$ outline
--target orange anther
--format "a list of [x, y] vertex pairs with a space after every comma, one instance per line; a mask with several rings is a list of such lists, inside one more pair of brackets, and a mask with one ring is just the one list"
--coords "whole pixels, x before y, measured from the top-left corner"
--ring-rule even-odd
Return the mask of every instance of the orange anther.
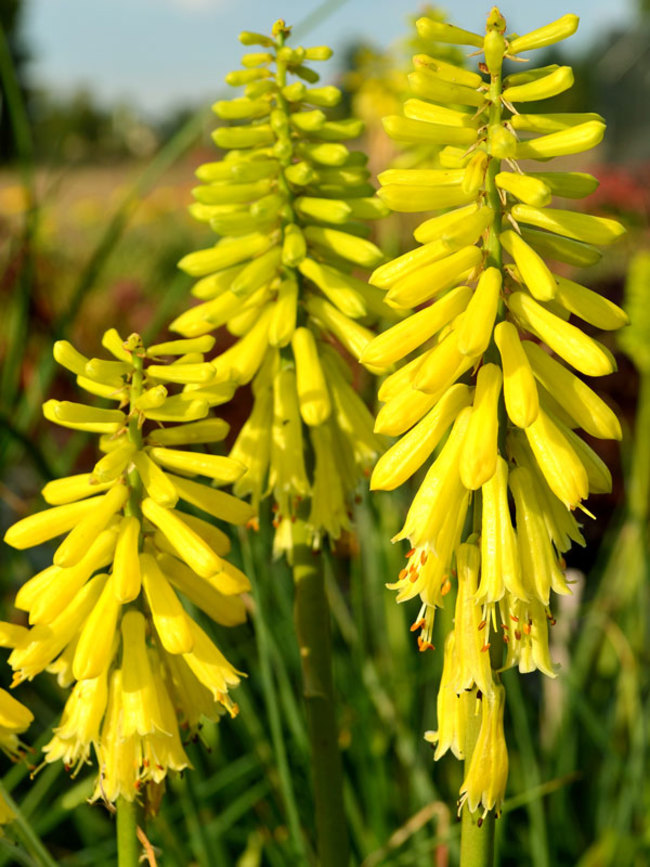
[[484, 644], [482, 648], [481, 647], [481, 652], [485, 652], [489, 650], [490, 646], [490, 645], [489, 641], [488, 643]]
[[529, 635], [530, 635], [532, 628], [530, 623], [526, 623], [525, 625], [524, 623], [523, 630], [524, 634]]
[[521, 639], [521, 632], [518, 630], [516, 630], [514, 634], [516, 639], [519, 640]]
[[441, 589], [441, 595], [444, 596], [448, 594], [450, 592], [451, 588], [451, 582], [447, 578], [443, 583]]
[[484, 629], [487, 623], [487, 622], [485, 619], [481, 621], [478, 626], [478, 630], [480, 631]]
[[410, 631], [412, 632], [416, 631], [425, 627], [426, 625], [426, 620], [427, 619], [423, 618], [411, 624]]
[[420, 557], [420, 561], [423, 566], [427, 561], [428, 557], [427, 552], [423, 550], [421, 553]]
[[513, 621], [518, 622], [519, 622], [519, 618], [516, 616], [512, 614], [510, 614], [510, 617]]
[[412, 548], [406, 553], [406, 557], [409, 558], [416, 552], [416, 548]]
[[407, 577], [408, 573], [407, 569], [403, 568], [398, 574], [398, 578], [399, 580], [403, 580]]

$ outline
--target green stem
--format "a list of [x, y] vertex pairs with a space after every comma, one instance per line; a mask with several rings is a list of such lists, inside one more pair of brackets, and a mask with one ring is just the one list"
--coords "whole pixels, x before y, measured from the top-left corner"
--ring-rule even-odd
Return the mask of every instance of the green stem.
[[343, 801], [343, 778], [341, 758], [338, 744], [333, 687], [329, 607], [325, 589], [321, 556], [312, 551], [310, 543], [311, 534], [305, 521], [298, 517], [293, 527], [293, 573], [295, 585], [295, 601], [294, 614], [303, 675], [303, 690], [310, 743], [316, 818], [317, 844], [321, 867], [346, 867], [349, 862], [349, 845]]
[[47, 850], [24, 815], [3, 784], [0, 782], [0, 798], [4, 799], [14, 815], [13, 826], [20, 842], [36, 864], [40, 867], [56, 867], [56, 863]]
[[637, 408], [637, 414], [634, 435], [632, 460], [630, 466], [630, 475], [628, 505], [629, 512], [634, 518], [643, 523], [647, 520], [650, 503], [650, 451], [647, 445], [647, 433], [650, 428], [650, 374], [641, 370]]
[[[465, 802], [461, 815], [461, 832], [460, 867], [492, 867], [494, 860], [494, 849], [495, 813], [491, 809], [483, 818], [480, 811], [471, 812]], [[477, 694], [475, 689], [463, 696], [467, 704], [466, 713], [467, 724], [466, 729], [464, 770], [467, 777], [472, 756], [478, 737], [481, 724], [481, 712], [476, 713]]]
[[129, 801], [120, 796], [117, 801], [116, 831], [117, 835], [118, 867], [138, 867], [140, 859], [141, 849], [137, 836], [138, 818], [140, 807], [135, 801]]

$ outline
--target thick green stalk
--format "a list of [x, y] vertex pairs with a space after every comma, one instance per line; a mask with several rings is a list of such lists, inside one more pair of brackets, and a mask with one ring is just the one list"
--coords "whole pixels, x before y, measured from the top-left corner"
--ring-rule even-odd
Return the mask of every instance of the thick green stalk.
[[[488, 812], [486, 816], [482, 819], [480, 811], [471, 812], [465, 802], [461, 815], [461, 840], [460, 863], [461, 867], [492, 867], [494, 860], [494, 826], [495, 816], [494, 811]], [[477, 700], [476, 688], [464, 696], [467, 706], [467, 722], [465, 742], [465, 755], [464, 768], [466, 777], [468, 772], [473, 752], [478, 738], [481, 722], [481, 712], [475, 713]]]
[[324, 576], [321, 556], [312, 552], [309, 529], [304, 519], [298, 518], [293, 527], [293, 573], [295, 585], [294, 613], [303, 675], [303, 690], [311, 749], [311, 759], [316, 818], [317, 846], [321, 867], [346, 867], [349, 862], [349, 843], [343, 801], [343, 778], [341, 757], [338, 745], [333, 686], [329, 606], [325, 591]]
[[120, 796], [117, 801], [116, 827], [118, 858], [118, 867], [138, 867], [140, 861], [141, 847], [137, 837], [139, 806], [135, 801], [129, 801]]

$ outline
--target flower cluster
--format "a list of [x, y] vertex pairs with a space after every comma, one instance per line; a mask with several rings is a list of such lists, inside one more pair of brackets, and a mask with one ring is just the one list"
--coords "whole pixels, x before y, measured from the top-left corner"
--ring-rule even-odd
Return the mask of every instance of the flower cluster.
[[203, 335], [225, 324], [238, 341], [214, 359], [216, 389], [229, 380], [240, 386], [252, 382], [254, 406], [230, 455], [246, 463], [250, 471], [234, 488], [240, 495], [250, 495], [255, 508], [270, 489], [276, 502], [276, 550], [291, 547], [291, 521], [301, 500], [311, 499], [308, 517], [316, 545], [323, 532], [336, 539], [347, 525], [350, 496], [380, 450], [371, 415], [351, 385], [351, 375], [338, 350], [341, 346], [357, 360], [374, 335], [366, 326], [381, 315], [396, 320], [396, 314], [384, 305], [381, 292], [353, 275], [354, 268], [373, 268], [383, 259], [381, 252], [369, 239], [366, 221], [383, 216], [389, 209], [374, 196], [364, 155], [343, 143], [360, 135], [363, 123], [354, 119], [329, 120], [325, 110], [338, 104], [342, 93], [334, 86], [310, 87], [320, 78], [305, 62], [325, 60], [332, 54], [328, 47], [294, 48], [284, 44], [290, 30], [279, 20], [270, 36], [242, 32], [242, 44], [259, 46], [261, 51], [243, 55], [241, 68], [225, 78], [230, 86], [245, 86], [244, 96], [216, 103], [218, 117], [237, 124], [220, 126], [213, 134], [216, 145], [229, 151], [223, 160], [202, 165], [196, 172], [202, 184], [194, 190], [193, 216], [208, 223], [221, 238], [215, 246], [189, 254], [181, 260], [180, 267], [198, 280], [191, 291], [203, 302], [183, 313], [172, 324], [172, 329], [188, 337]]
[[182, 504], [195, 507], [206, 516], [238, 525], [252, 518], [252, 507], [218, 488], [240, 479], [246, 468], [233, 459], [208, 453], [200, 447], [224, 439], [229, 427], [220, 419], [207, 417], [211, 406], [228, 399], [233, 388], [209, 389], [216, 371], [202, 356], [213, 347], [214, 338], [182, 339], [144, 348], [138, 334], [123, 340], [113, 328], [102, 339], [112, 359], [86, 358], [65, 340], [54, 344], [55, 360], [74, 373], [81, 388], [119, 404], [113, 409], [50, 399], [43, 408], [46, 418], [65, 427], [99, 434], [102, 456], [90, 472], [55, 480], [45, 485], [42, 495], [51, 508], [20, 520], [6, 531], [5, 542], [21, 550], [64, 535], [53, 556], [53, 564], [27, 581], [16, 594], [16, 607], [28, 613], [30, 628], [3, 623], [3, 645], [13, 647], [9, 660], [16, 685], [46, 670], [57, 674], [61, 686], [73, 686], [60, 722], [44, 751], [47, 763], [60, 759], [77, 772], [95, 749], [100, 770], [94, 797], [133, 799], [144, 783], [162, 781], [169, 769], [179, 771], [190, 766], [179, 736], [179, 726], [195, 731], [203, 716], [216, 721], [224, 706], [233, 716], [238, 712], [227, 691], [239, 682], [239, 675], [180, 601], [182, 597], [217, 623], [230, 627], [246, 620], [242, 593], [249, 589], [248, 579], [227, 560], [229, 538], [210, 522], [178, 507]]
[[419, 595], [423, 605], [415, 624], [421, 649], [431, 648], [435, 611], [454, 587], [456, 596], [454, 629], [445, 641], [444, 668], [438, 700], [437, 758], [450, 748], [457, 757], [465, 755], [466, 705], [461, 694], [474, 688], [482, 699], [480, 738], [460, 793], [471, 809], [500, 809], [508, 761], [503, 734], [503, 695], [496, 670], [511, 666], [555, 676], [548, 648], [551, 592], [569, 594], [562, 556], [573, 542], [584, 544], [574, 512], [589, 494], [608, 491], [612, 480], [604, 463], [574, 431], [577, 427], [598, 438], [621, 438], [621, 427], [610, 407], [572, 371], [598, 377], [614, 371], [613, 355], [599, 342], [583, 332], [571, 316], [604, 330], [620, 328], [628, 319], [620, 308], [582, 285], [553, 272], [545, 260], [583, 266], [599, 261], [600, 247], [614, 242], [624, 230], [616, 221], [549, 206], [554, 196], [579, 199], [597, 188], [597, 180], [584, 172], [523, 171], [519, 160], [542, 161], [587, 150], [600, 142], [606, 125], [597, 114], [524, 114], [518, 108], [565, 91], [574, 81], [570, 67], [525, 68], [502, 78], [502, 61], [571, 36], [579, 21], [571, 14], [526, 35], [505, 37], [505, 19], [493, 8], [485, 37], [423, 17], [416, 23], [422, 37], [472, 47], [485, 58], [476, 73], [419, 54], [409, 78], [414, 97], [405, 103], [404, 115], [385, 118], [387, 134], [399, 141], [442, 144], [439, 170], [389, 170], [380, 175], [380, 197], [395, 211], [446, 210], [422, 223], [413, 233], [420, 247], [376, 269], [370, 282], [387, 291], [386, 302], [398, 308], [424, 306], [367, 345], [361, 361], [390, 372], [378, 391], [383, 405], [374, 430], [402, 438], [381, 457], [371, 479], [373, 489], [393, 489], [410, 477], [436, 452], [396, 539], [408, 538], [412, 547], [394, 588], [399, 602]]

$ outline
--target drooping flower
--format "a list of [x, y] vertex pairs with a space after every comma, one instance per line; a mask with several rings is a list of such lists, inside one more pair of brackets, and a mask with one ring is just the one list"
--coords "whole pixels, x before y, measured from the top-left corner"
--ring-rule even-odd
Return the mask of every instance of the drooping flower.
[[398, 318], [383, 302], [379, 291], [354, 275], [356, 269], [372, 269], [384, 259], [380, 251], [368, 238], [367, 221], [386, 215], [388, 208], [374, 196], [364, 154], [344, 144], [358, 137], [364, 124], [355, 118], [329, 119], [327, 110], [341, 102], [341, 92], [334, 86], [314, 86], [320, 78], [307, 62], [326, 60], [332, 53], [327, 47], [291, 47], [285, 43], [291, 30], [278, 20], [271, 36], [243, 32], [239, 40], [262, 50], [242, 57], [243, 69], [229, 73], [227, 84], [245, 88], [243, 97], [217, 102], [213, 109], [225, 123], [212, 134], [216, 144], [228, 152], [222, 160], [201, 165], [191, 215], [208, 224], [221, 237], [215, 246], [185, 255], [179, 266], [198, 280], [191, 292], [203, 302], [181, 314], [170, 327], [187, 337], [203, 335], [225, 325], [238, 340], [214, 358], [215, 379], [205, 394], [231, 380], [238, 386], [252, 384], [253, 408], [230, 453], [248, 467], [248, 473], [235, 483], [235, 492], [250, 497], [255, 509], [269, 492], [275, 500], [276, 552], [291, 549], [292, 523], [298, 511], [308, 520], [316, 547], [324, 534], [335, 540], [348, 526], [351, 497], [382, 447], [372, 428], [372, 417], [350, 383], [351, 376], [340, 349], [357, 360], [374, 335], [367, 327], [379, 317]]
[[[190, 615], [182, 600], [187, 600], [218, 624], [230, 626], [244, 622], [246, 614], [241, 594], [251, 586], [244, 574], [227, 561], [229, 538], [206, 518], [241, 524], [253, 517], [252, 507], [220, 489], [242, 477], [246, 467], [231, 458], [209, 453], [203, 446], [223, 440], [229, 428], [220, 418], [207, 418], [210, 407], [231, 397], [232, 386], [205, 391], [215, 378], [214, 367], [202, 359], [215, 341], [210, 335], [144, 347], [137, 334], [124, 341], [113, 328], [102, 339], [113, 359], [87, 359], [65, 340], [54, 344], [55, 359], [76, 375], [78, 384], [91, 393], [118, 402], [117, 410], [49, 399], [44, 405], [45, 417], [66, 427], [100, 434], [101, 457], [90, 472], [48, 482], [42, 493], [50, 508], [18, 521], [6, 532], [5, 542], [21, 550], [65, 535], [54, 552], [52, 564], [27, 581], [18, 591], [15, 606], [28, 613], [30, 628], [5, 626], [4, 644], [13, 648], [9, 659], [16, 685], [46, 670], [56, 673], [62, 686], [73, 686], [60, 722], [44, 750], [46, 763], [61, 760], [76, 773], [96, 752], [100, 772], [94, 797], [133, 799], [147, 782], [161, 783], [169, 769], [179, 771], [190, 766], [179, 735], [179, 726], [195, 730], [203, 716], [216, 721], [225, 708], [233, 717], [238, 711], [228, 693], [241, 677]], [[193, 514], [187, 507], [195, 507], [204, 517]]]
[[[387, 291], [386, 302], [399, 310], [424, 305], [368, 344], [360, 359], [389, 374], [381, 386], [376, 431], [402, 437], [377, 463], [370, 486], [390, 490], [407, 480], [434, 455], [397, 538], [411, 542], [406, 565], [393, 585], [401, 602], [419, 594], [423, 605], [414, 626], [422, 650], [431, 646], [435, 610], [456, 586], [454, 636], [446, 639], [443, 676], [439, 696], [436, 759], [448, 749], [463, 756], [467, 713], [481, 713], [480, 733], [460, 795], [470, 810], [500, 810], [507, 774], [507, 756], [503, 734], [503, 692], [497, 672], [502, 666], [555, 674], [547, 643], [553, 593], [569, 593], [562, 556], [574, 541], [585, 544], [574, 514], [589, 494], [607, 491], [612, 482], [605, 464], [573, 430], [579, 427], [594, 437], [621, 439], [621, 427], [612, 409], [576, 375], [605, 376], [616, 368], [611, 353], [572, 319], [609, 331], [626, 324], [625, 312], [591, 290], [555, 272], [558, 263], [583, 266], [599, 261], [600, 246], [612, 244], [625, 230], [617, 221], [550, 206], [554, 196], [578, 200], [596, 189], [599, 181], [584, 172], [523, 171], [519, 160], [547, 160], [588, 150], [601, 142], [606, 125], [598, 114], [525, 114], [525, 104], [558, 95], [574, 83], [570, 67], [518, 68], [503, 78], [503, 61], [570, 37], [579, 22], [573, 14], [523, 36], [507, 37], [505, 21], [496, 7], [489, 13], [485, 37], [425, 17], [416, 23], [421, 36], [436, 42], [470, 46], [483, 57], [476, 72], [417, 54], [409, 81], [414, 95], [404, 116], [385, 117], [386, 132], [398, 142], [441, 145], [439, 169], [390, 169], [380, 175], [380, 197], [395, 211], [445, 210], [415, 228], [416, 249], [376, 268], [370, 283]], [[469, 689], [480, 697], [468, 711], [459, 696]]]

